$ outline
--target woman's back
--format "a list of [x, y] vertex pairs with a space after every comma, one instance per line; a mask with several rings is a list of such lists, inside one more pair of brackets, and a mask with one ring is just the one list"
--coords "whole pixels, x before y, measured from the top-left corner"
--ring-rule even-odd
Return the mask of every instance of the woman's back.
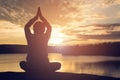
[[48, 41], [46, 37], [44, 36], [46, 35], [38, 36], [40, 35], [35, 35], [33, 34], [28, 41], [28, 53], [27, 60], [29, 61], [30, 60], [34, 60], [32, 59], [36, 60], [40, 60], [41, 59], [42, 60], [47, 58], [48, 56], [48, 51], [47, 53], [48, 44], [47, 46], [48, 42]]

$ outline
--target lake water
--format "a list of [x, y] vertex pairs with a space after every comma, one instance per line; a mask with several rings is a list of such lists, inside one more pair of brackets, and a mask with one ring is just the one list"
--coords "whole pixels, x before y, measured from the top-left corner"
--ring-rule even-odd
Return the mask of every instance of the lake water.
[[[49, 58], [51, 62], [60, 62], [62, 65], [61, 69], [57, 71], [64, 72], [80, 73], [86, 73], [91, 74], [102, 75], [106, 76], [119, 77], [120, 79], [120, 57], [113, 57], [97, 56], [62, 56], [61, 54], [51, 53], [50, 55], [49, 53]], [[19, 67], [19, 63], [21, 60], [25, 60], [26, 54], [0, 54], [0, 72], [11, 71], [16, 71], [14, 72], [22, 71], [20, 72], [24, 71]], [[109, 63], [104, 63], [105, 61], [109, 61]], [[113, 62], [111, 64], [111, 61], [115, 61]]]

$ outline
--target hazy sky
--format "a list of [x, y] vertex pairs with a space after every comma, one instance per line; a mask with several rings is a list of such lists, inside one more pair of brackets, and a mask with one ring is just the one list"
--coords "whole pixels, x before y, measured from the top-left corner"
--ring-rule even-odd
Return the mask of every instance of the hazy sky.
[[52, 35], [49, 44], [52, 45], [70, 45], [83, 44], [96, 43], [112, 41], [120, 41], [120, 0], [0, 0], [0, 44], [26, 44], [24, 33], [24, 29], [23, 28], [27, 21], [33, 17], [36, 13], [37, 7], [40, 6], [43, 14], [51, 24], [53, 28], [52, 33]]

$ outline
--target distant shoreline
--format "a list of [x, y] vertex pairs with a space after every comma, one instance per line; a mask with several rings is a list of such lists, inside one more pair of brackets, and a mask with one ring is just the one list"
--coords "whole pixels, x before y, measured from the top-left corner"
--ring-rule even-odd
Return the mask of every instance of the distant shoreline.
[[[48, 46], [48, 52], [51, 53], [61, 53], [62, 55], [77, 56], [81, 55], [92, 56], [109, 56], [120, 57], [120, 42], [115, 42], [113, 43], [104, 43], [91, 45], [77, 46]], [[23, 53], [27, 53], [27, 45], [0, 45], [0, 54], [8, 54]]]

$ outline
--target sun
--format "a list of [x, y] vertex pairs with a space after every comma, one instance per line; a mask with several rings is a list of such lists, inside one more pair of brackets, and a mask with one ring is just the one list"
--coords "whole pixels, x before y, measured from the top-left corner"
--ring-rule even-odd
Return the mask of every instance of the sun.
[[50, 38], [50, 43], [53, 45], [59, 45], [63, 43], [63, 39], [59, 38], [52, 38], [51, 40]]
[[62, 33], [60, 28], [53, 28], [52, 31], [51, 37], [49, 41], [49, 44], [52, 45], [62, 45], [63, 44], [65, 35]]

